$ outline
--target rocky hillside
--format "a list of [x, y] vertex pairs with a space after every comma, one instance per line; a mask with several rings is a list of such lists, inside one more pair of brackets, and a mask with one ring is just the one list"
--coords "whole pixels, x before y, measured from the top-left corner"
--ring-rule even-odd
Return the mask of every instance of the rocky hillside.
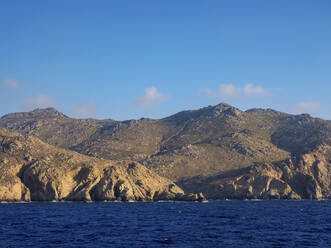
[[63, 148], [68, 148], [84, 141], [97, 130], [107, 123], [112, 123], [115, 121], [111, 120], [99, 121], [91, 119], [76, 119], [70, 118], [59, 112], [53, 108], [47, 108], [45, 109], [37, 109], [30, 112], [14, 113], [3, 116], [0, 120], [1, 126], [11, 130], [20, 132], [24, 134], [33, 135], [39, 138], [49, 144]]
[[274, 130], [271, 134], [270, 141], [278, 147], [294, 154], [302, 154], [314, 150], [323, 143], [331, 145], [331, 121], [318, 118], [312, 118], [309, 114], [291, 115], [275, 111], [273, 110], [253, 109], [247, 111], [247, 112], [256, 116], [259, 118], [263, 119], [268, 126], [273, 127]]
[[25, 134], [33, 135], [50, 144], [75, 151], [93, 157], [115, 160], [131, 160], [142, 164], [160, 175], [177, 182], [188, 191], [194, 191], [199, 190], [190, 183], [192, 178], [200, 177], [207, 178], [237, 171], [247, 170], [256, 164], [273, 164], [314, 151], [322, 144], [331, 145], [331, 121], [314, 118], [306, 114], [298, 115], [292, 115], [269, 109], [254, 109], [243, 111], [224, 103], [214, 106], [210, 106], [196, 110], [183, 111], [163, 119], [146, 119], [122, 121], [83, 119], [73, 119], [66, 116], [53, 109], [36, 110], [32, 112], [9, 114], [0, 118], [0, 126]]
[[206, 198], [219, 199], [331, 199], [331, 146], [327, 145], [320, 145], [316, 150], [296, 157], [273, 163], [256, 163], [249, 167], [243, 169], [235, 170], [209, 177], [196, 177], [184, 179], [181, 183], [187, 191], [193, 191], [198, 189], [206, 193]]
[[173, 200], [201, 200], [203, 196], [193, 195], [185, 195], [181, 189], [168, 179], [159, 176], [145, 167], [135, 162], [129, 161], [112, 161], [90, 157], [46, 144], [37, 138], [23, 135], [0, 127], [0, 201], [59, 201], [63, 200], [68, 201], [97, 201], [112, 200], [127, 201], [131, 200], [140, 201]]

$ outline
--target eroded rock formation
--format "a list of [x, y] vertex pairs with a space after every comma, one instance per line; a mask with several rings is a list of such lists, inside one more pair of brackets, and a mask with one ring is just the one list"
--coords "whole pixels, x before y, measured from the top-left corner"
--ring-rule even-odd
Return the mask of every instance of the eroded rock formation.
[[192, 188], [198, 189], [205, 193], [207, 198], [220, 199], [331, 199], [331, 146], [323, 144], [313, 151], [305, 154], [278, 162], [272, 163], [257, 163], [252, 166], [242, 169], [220, 174], [216, 176], [202, 178], [202, 177], [189, 178], [180, 182], [184, 189], [187, 188], [188, 190]]
[[116, 200], [123, 201], [190, 200], [201, 200], [198, 195], [193, 194], [189, 195], [185, 195], [182, 189], [168, 179], [159, 176], [150, 170], [136, 162], [130, 161], [112, 161], [94, 158], [48, 145], [34, 137], [26, 136], [1, 128], [0, 130], [0, 201], [59, 201], [63, 200], [68, 201], [112, 201]]

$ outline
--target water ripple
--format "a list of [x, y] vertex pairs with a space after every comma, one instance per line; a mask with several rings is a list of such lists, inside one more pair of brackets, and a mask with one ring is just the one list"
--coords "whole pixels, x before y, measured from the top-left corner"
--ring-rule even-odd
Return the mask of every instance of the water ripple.
[[211, 201], [205, 204], [172, 202], [152, 203], [95, 203], [91, 204], [77, 203], [41, 203], [19, 204], [0, 204], [0, 247], [185, 247], [331, 247], [331, 201]]

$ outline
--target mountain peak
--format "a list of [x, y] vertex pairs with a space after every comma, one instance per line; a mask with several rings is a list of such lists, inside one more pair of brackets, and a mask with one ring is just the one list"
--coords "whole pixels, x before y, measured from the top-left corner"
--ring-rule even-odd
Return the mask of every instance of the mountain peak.
[[223, 102], [219, 104], [211, 107], [213, 112], [213, 115], [216, 116], [220, 115], [221, 113], [224, 114], [228, 114], [234, 116], [239, 116], [242, 112], [242, 111], [226, 103], [223, 103]]
[[22, 112], [12, 113], [2, 116], [1, 119], [8, 119], [15, 118], [13, 119], [22, 118], [36, 118], [34, 117], [42, 118], [40, 117], [47, 118], [68, 118], [68, 117], [54, 108], [46, 108], [42, 109], [38, 108], [28, 112]]
[[67, 117], [67, 116], [60, 112], [56, 109], [52, 107], [48, 107], [50, 108], [37, 108], [32, 111], [28, 112], [30, 114], [35, 115], [55, 117]]
[[181, 122], [192, 118], [209, 117], [217, 117], [221, 115], [224, 116], [231, 116], [236, 117], [240, 116], [243, 112], [240, 110], [226, 103], [220, 103], [214, 106], [210, 105], [199, 109], [193, 110], [186, 110], [165, 118], [163, 119], [170, 120], [176, 120], [176, 122]]
[[212, 107], [217, 108], [225, 108], [226, 109], [234, 107], [229, 104], [222, 102]]
[[291, 115], [283, 112], [282, 112], [269, 108], [263, 109], [265, 108], [252, 108], [245, 111], [247, 113], [259, 115], [259, 114], [261, 115], [278, 116], [289, 116]]

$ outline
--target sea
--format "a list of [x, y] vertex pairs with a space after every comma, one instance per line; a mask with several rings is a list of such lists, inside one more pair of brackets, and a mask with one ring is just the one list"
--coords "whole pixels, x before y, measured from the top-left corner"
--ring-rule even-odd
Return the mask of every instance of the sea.
[[79, 203], [10, 203], [0, 204], [0, 247], [162, 247], [331, 247], [331, 201], [276, 201], [209, 201], [204, 203], [194, 202], [125, 202]]

